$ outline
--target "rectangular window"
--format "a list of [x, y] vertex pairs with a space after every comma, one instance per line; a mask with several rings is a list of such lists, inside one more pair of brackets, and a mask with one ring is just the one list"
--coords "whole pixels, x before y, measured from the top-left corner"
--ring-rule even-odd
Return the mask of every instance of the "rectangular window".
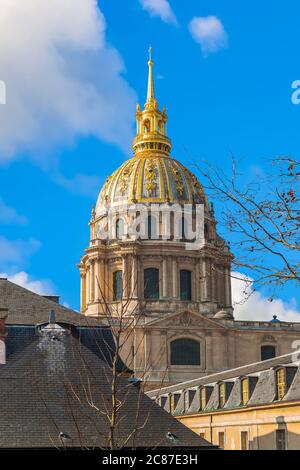
[[174, 395], [170, 395], [170, 413], [173, 414], [175, 409], [175, 397]]
[[159, 299], [159, 270], [155, 268], [148, 268], [144, 270], [144, 298], [147, 299]]
[[203, 387], [200, 392], [200, 400], [201, 410], [204, 411], [206, 406], [206, 389], [207, 388]]
[[225, 448], [225, 433], [223, 432], [219, 432], [219, 447], [223, 449]]
[[199, 434], [201, 438], [205, 439], [205, 432], [202, 432]]
[[113, 273], [113, 300], [116, 301], [121, 300], [122, 298], [123, 293], [122, 276], [122, 271], [117, 271]]
[[246, 431], [242, 431], [241, 434], [241, 450], [248, 450], [248, 432]]
[[247, 378], [246, 378], [241, 381], [242, 400], [242, 404], [245, 405], [248, 403], [249, 399], [249, 382]]
[[276, 371], [276, 375], [277, 391], [277, 399], [280, 400], [284, 397], [285, 393], [285, 371], [284, 369], [280, 369]]
[[286, 435], [285, 430], [276, 430], [276, 450], [286, 450]]
[[192, 295], [191, 286], [191, 271], [185, 270], [181, 270], [180, 273], [180, 299], [183, 300], [191, 300]]
[[224, 383], [219, 385], [219, 407], [222, 408], [225, 406], [226, 400], [225, 394], [226, 390], [225, 388], [225, 384]]

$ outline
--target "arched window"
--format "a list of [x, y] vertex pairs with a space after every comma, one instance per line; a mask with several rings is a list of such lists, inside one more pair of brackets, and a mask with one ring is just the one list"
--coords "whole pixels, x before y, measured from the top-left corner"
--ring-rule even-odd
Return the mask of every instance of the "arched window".
[[149, 133], [150, 131], [150, 122], [149, 120], [145, 120], [144, 123], [144, 133]]
[[122, 271], [115, 271], [113, 274], [113, 300], [116, 301], [120, 300], [122, 299], [123, 291], [122, 274]]
[[275, 346], [269, 345], [265, 345], [261, 346], [261, 359], [262, 361], [270, 359], [275, 357], [276, 355], [276, 350]]
[[200, 343], [194, 340], [186, 338], [181, 338], [183, 339], [178, 339], [171, 342], [171, 365], [200, 365]]
[[180, 296], [181, 300], [191, 300], [192, 296], [191, 285], [191, 271], [185, 270], [181, 270], [180, 273]]
[[159, 269], [153, 268], [148, 268], [144, 270], [144, 298], [147, 299], [159, 299]]
[[124, 233], [124, 220], [122, 218], [118, 218], [116, 222], [116, 239], [122, 239], [122, 237]]
[[149, 240], [153, 239], [157, 239], [158, 237], [157, 222], [156, 217], [149, 215], [147, 219], [147, 232], [148, 238]]

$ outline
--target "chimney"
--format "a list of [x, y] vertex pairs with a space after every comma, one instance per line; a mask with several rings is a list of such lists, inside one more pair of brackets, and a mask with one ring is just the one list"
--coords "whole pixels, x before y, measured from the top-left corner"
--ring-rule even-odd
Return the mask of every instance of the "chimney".
[[0, 308], [0, 365], [2, 365], [6, 364], [6, 349], [5, 340], [7, 335], [5, 327], [5, 321], [7, 317], [8, 309]]
[[56, 295], [45, 295], [41, 296], [44, 297], [46, 299], [56, 303], [59, 304], [59, 302], [60, 296]]

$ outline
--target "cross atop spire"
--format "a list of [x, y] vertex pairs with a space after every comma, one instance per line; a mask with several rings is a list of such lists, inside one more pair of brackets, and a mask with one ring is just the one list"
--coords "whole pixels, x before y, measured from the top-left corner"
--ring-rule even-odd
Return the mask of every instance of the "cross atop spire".
[[152, 48], [150, 45], [149, 50], [149, 55], [148, 68], [149, 66], [148, 79], [147, 97], [147, 101], [146, 104], [156, 104], [155, 92], [153, 74], [153, 67], [152, 52]]

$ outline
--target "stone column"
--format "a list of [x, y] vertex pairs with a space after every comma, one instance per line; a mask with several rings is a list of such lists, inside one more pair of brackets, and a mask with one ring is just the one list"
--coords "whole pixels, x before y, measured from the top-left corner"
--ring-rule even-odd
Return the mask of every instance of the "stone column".
[[131, 291], [130, 295], [134, 298], [136, 299], [138, 296], [138, 291], [137, 287], [138, 279], [138, 272], [137, 274], [138, 268], [138, 262], [137, 257], [138, 256], [134, 255], [132, 257], [132, 263], [131, 270], [132, 268], [131, 277]]
[[128, 283], [129, 281], [128, 276], [128, 272], [127, 265], [128, 267], [127, 257], [128, 257], [127, 255], [123, 255], [122, 258], [122, 273], [123, 291], [123, 299], [127, 299], [128, 297]]
[[225, 284], [225, 306], [227, 307], [231, 305], [231, 297], [230, 278], [230, 274], [229, 269], [230, 268], [226, 267], [224, 269], [225, 280], [224, 278]]
[[173, 289], [172, 294], [173, 298], [178, 298], [178, 273], [177, 262], [176, 258], [173, 258], [172, 263], [172, 285]]
[[165, 298], [168, 296], [168, 282], [167, 263], [167, 258], [163, 258], [162, 267], [162, 297]]
[[102, 258], [98, 258], [96, 266], [97, 266], [97, 271], [96, 269], [97, 275], [95, 280], [96, 284], [96, 299], [100, 301], [104, 301], [104, 275], [105, 277], [104, 268], [104, 261]]
[[86, 274], [85, 272], [81, 272], [81, 287], [80, 291], [81, 295], [80, 302], [81, 308], [81, 312], [84, 312], [86, 309], [86, 294], [87, 296], [86, 287]]
[[208, 269], [208, 265], [207, 260], [206, 258], [202, 260], [202, 277], [201, 282], [202, 286], [201, 287], [202, 295], [202, 299], [203, 301], [207, 301], [208, 299], [208, 276], [209, 274]]
[[90, 271], [90, 266], [87, 267], [86, 276], [86, 301], [88, 305], [90, 302]]
[[213, 370], [213, 349], [212, 338], [212, 334], [211, 332], [207, 332], [206, 335], [206, 368], [208, 371]]
[[91, 260], [90, 269], [90, 300], [93, 304], [95, 297], [95, 264], [94, 260]]

